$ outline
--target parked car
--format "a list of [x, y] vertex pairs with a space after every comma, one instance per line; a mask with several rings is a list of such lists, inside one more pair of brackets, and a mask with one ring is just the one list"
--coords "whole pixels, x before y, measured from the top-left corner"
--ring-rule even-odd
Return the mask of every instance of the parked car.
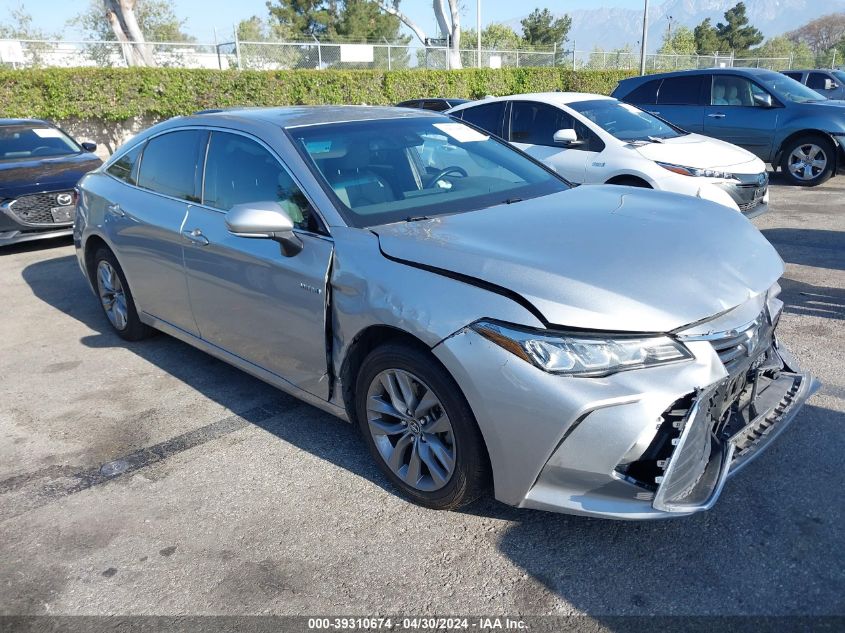
[[777, 295], [784, 262], [746, 217], [712, 202], [661, 192], [600, 186], [571, 188], [561, 177], [501, 140], [439, 114], [395, 108], [317, 107], [240, 110], [176, 118], [142, 132], [102, 167], [82, 178], [74, 232], [79, 263], [117, 335], [136, 341], [159, 329], [358, 426], [373, 456], [390, 482], [414, 501], [433, 508], [455, 508], [482, 494], [491, 479], [497, 499], [516, 506], [638, 520], [687, 514], [711, 507], [728, 476], [761, 453], [794, 417], [817, 383], [799, 368], [774, 333], [783, 305]]
[[616, 98], [652, 112], [684, 129], [714, 137], [744, 147], [775, 167], [781, 167], [786, 177], [795, 185], [816, 186], [828, 180], [843, 163], [842, 145], [845, 140], [845, 103], [828, 100], [818, 93], [781, 73], [760, 69], [725, 68], [674, 72], [627, 79], [620, 82], [613, 94]]
[[635, 107], [601, 95], [581, 93], [549, 92], [487, 99], [453, 108], [448, 113], [503, 138], [555, 170], [571, 182], [582, 184], [613, 184], [649, 188], [695, 196], [717, 202], [752, 217], [764, 213], [768, 208], [768, 176], [764, 162], [749, 152], [724, 142], [687, 132]]
[[841, 100], [845, 99], [845, 71], [836, 69], [824, 70], [817, 69], [815, 70], [797, 70], [783, 71], [783, 74], [807, 86], [828, 99]]
[[101, 165], [101, 161], [92, 153], [97, 149], [94, 143], [78, 143], [59, 128], [45, 121], [26, 119], [0, 119], [0, 246], [26, 241], [70, 235], [72, 231], [75, 198], [74, 187], [83, 174]]
[[430, 110], [440, 112], [444, 111], [461, 104], [469, 102], [467, 99], [449, 98], [430, 98], [428, 99], [417, 99], [404, 101], [397, 104], [397, 107], [401, 107]]

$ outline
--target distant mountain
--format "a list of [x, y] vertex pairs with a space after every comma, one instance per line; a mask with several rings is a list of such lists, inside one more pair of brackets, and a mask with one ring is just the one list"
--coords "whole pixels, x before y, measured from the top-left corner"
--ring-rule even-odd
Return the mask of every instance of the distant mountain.
[[[642, 10], [609, 7], [605, 8], [600, 7], [592, 9], [578, 9], [566, 12], [555, 12], [556, 17], [568, 12], [573, 21], [567, 46], [571, 47], [574, 40], [578, 50], [590, 50], [597, 46], [606, 50], [623, 47], [627, 44], [637, 49], [642, 30]], [[750, 22], [762, 31], [767, 38], [776, 36], [794, 29], [819, 16], [845, 10], [845, 0], [745, 0]], [[736, 5], [738, 0], [666, 0], [662, 3], [652, 1], [649, 12], [650, 24], [648, 39], [649, 52], [655, 52], [661, 44], [668, 25], [667, 16], [672, 16], [672, 26], [683, 25], [693, 28], [709, 16], [714, 24], [724, 20], [724, 12]], [[505, 23], [521, 33], [521, 16]]]

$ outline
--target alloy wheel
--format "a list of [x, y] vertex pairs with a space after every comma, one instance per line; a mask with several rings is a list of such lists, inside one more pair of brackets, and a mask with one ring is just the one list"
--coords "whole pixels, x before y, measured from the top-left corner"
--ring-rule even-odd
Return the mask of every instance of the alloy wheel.
[[105, 312], [112, 325], [118, 330], [123, 331], [128, 325], [128, 314], [126, 294], [118, 274], [112, 265], [107, 260], [101, 260], [97, 267], [97, 276], [98, 294]]
[[799, 180], [808, 181], [818, 178], [827, 168], [828, 160], [827, 156], [823, 148], [813, 143], [808, 143], [797, 146], [791, 153], [788, 159], [788, 167], [792, 176]]
[[434, 392], [419, 378], [412, 373], [398, 369], [389, 369], [377, 374], [368, 388], [366, 409], [369, 430], [380, 455], [391, 471], [409, 486], [419, 491], [430, 492], [438, 490], [447, 485], [455, 470], [456, 454], [455, 435], [450, 421], [442, 404]]

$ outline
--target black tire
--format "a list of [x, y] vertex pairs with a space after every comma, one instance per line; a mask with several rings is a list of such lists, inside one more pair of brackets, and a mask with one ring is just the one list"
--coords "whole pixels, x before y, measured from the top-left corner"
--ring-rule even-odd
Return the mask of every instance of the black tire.
[[[361, 365], [355, 384], [355, 415], [361, 432], [376, 463], [392, 483], [408, 498], [419, 505], [440, 510], [454, 509], [466, 505], [481, 496], [488, 488], [490, 477], [489, 461], [482, 436], [469, 406], [455, 381], [427, 350], [403, 343], [388, 343], [370, 352]], [[418, 378], [433, 392], [451, 424], [454, 454], [454, 468], [446, 484], [436, 490], [427, 491], [414, 488], [393, 472], [380, 452], [370, 428], [367, 407], [367, 399], [370, 388], [382, 373], [391, 370], [408, 372]], [[425, 439], [421, 437], [419, 446], [425, 445]], [[423, 472], [428, 466], [422, 465]]]
[[[816, 134], [809, 134], [792, 140], [783, 146], [781, 161], [781, 168], [785, 178], [791, 184], [798, 186], [813, 187], [821, 184], [831, 178], [834, 173], [836, 165], [836, 146], [830, 138]], [[817, 148], [824, 153], [826, 164], [817, 174], [813, 173], [811, 178], [802, 178], [793, 173], [792, 165], [793, 159], [793, 152], [800, 151], [803, 147], [808, 149], [812, 147]]]
[[651, 185], [647, 182], [639, 178], [632, 176], [627, 176], [625, 177], [620, 177], [609, 182], [606, 184], [634, 187], [639, 188], [652, 189]]
[[[136, 341], [144, 339], [155, 333], [154, 329], [140, 321], [131, 292], [122, 269], [112, 251], [104, 247], [100, 247], [95, 253], [93, 261], [92, 281], [105, 316], [114, 331], [123, 339], [129, 341]], [[102, 299], [102, 287], [98, 272], [101, 262], [106, 262], [117, 275], [123, 290], [126, 306], [125, 327], [119, 327], [111, 318]]]

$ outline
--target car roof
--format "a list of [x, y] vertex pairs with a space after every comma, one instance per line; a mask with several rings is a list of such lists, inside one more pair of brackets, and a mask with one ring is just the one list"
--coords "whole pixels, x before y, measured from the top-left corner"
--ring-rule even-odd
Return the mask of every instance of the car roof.
[[300, 106], [237, 108], [202, 111], [180, 120], [184, 124], [197, 117], [207, 120], [209, 118], [220, 118], [230, 120], [251, 120], [275, 124], [285, 128], [339, 122], [391, 119], [416, 118], [427, 116], [442, 118], [442, 114], [429, 111], [388, 106], [332, 106]]
[[762, 68], [728, 67], [685, 70], [651, 74], [632, 77], [624, 79], [619, 83], [624, 83], [633, 82], [637, 83], [657, 79], [690, 75], [716, 74], [737, 75], [751, 75], [755, 76], [774, 75], [780, 74], [776, 71]]
[[[497, 97], [490, 97], [476, 101], [470, 102], [473, 106], [492, 102], [508, 100], [526, 100], [539, 101], [551, 104], [564, 105], [583, 101], [604, 100], [615, 100], [614, 98], [604, 95], [589, 93], [567, 92], [536, 92], [510, 95]], [[464, 109], [465, 105], [463, 104], [452, 109], [456, 111], [460, 109]]]
[[53, 124], [47, 121], [39, 119], [10, 118], [9, 118], [0, 118], [0, 126], [7, 125], [16, 125], [37, 124], [42, 125], [53, 126]]

